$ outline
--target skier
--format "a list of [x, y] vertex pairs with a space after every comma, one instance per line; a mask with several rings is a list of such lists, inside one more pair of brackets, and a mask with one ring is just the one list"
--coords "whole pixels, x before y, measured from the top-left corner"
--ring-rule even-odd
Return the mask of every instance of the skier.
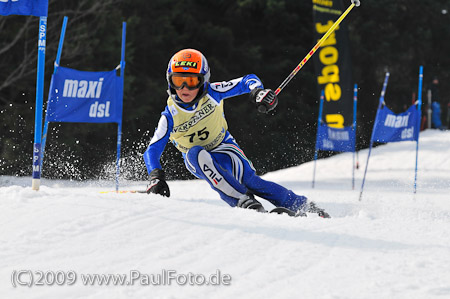
[[257, 210], [261, 213], [265, 211], [262, 205], [253, 195], [256, 195], [267, 200], [278, 207], [283, 207], [295, 211], [297, 215], [306, 216], [305, 212], [316, 213], [325, 218], [330, 217], [324, 210], [319, 208], [312, 202], [307, 201], [306, 197], [298, 195], [291, 191], [275, 183], [261, 179], [256, 173], [253, 166], [228, 130], [223, 107], [225, 99], [248, 93], [260, 112], [270, 112], [277, 106], [278, 100], [276, 94], [270, 89], [264, 89], [263, 85], [259, 78], [252, 74], [226, 82], [210, 83], [210, 69], [207, 61], [201, 52], [193, 49], [185, 49], [178, 52], [170, 59], [166, 75], [169, 95], [165, 109], [162, 113], [157, 127], [149, 145], [144, 154], [144, 159], [150, 178], [150, 183], [147, 188], [147, 193], [154, 193], [169, 197], [170, 193], [169, 187], [165, 180], [165, 175], [160, 163], [160, 158], [169, 139], [178, 150], [182, 152], [186, 168], [196, 177], [207, 181], [212, 188], [219, 193], [221, 198], [232, 207], [237, 207]]
[[446, 105], [445, 101], [441, 101], [441, 99], [439, 93], [439, 80], [437, 76], [434, 76], [429, 89], [431, 90], [432, 100], [432, 106], [431, 104], [432, 112], [432, 118], [431, 116], [432, 123], [432, 127], [442, 130], [446, 130], [446, 126], [443, 124], [442, 120], [445, 120], [446, 118], [444, 114], [446, 111], [444, 110]]

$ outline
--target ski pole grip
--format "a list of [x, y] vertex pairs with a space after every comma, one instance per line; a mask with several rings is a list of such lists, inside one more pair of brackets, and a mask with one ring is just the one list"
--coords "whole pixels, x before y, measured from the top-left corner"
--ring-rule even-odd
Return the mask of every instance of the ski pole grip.
[[360, 5], [360, 1], [358, 0], [351, 0], [352, 4], [353, 4], [357, 7], [361, 6]]

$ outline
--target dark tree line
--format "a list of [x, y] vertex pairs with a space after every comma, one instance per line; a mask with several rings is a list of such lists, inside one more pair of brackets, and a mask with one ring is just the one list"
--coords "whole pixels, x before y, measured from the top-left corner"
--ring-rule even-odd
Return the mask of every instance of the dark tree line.
[[[275, 89], [301, 60], [315, 43], [313, 36], [312, 3], [308, 1], [284, 0], [154, 0], [50, 1], [48, 23], [45, 90], [48, 91], [63, 15], [69, 18], [61, 65], [87, 71], [111, 70], [120, 62], [121, 22], [127, 21], [127, 36], [122, 153], [122, 170], [125, 178], [146, 179], [146, 170], [141, 156], [148, 144], [167, 98], [165, 72], [169, 58], [178, 50], [189, 47], [198, 49], [205, 54], [211, 67], [212, 81], [230, 80], [251, 72], [257, 74], [267, 87]], [[382, 83], [386, 69], [392, 73], [385, 99], [392, 110], [399, 112], [417, 96], [418, 69], [421, 64], [425, 68], [425, 84], [438, 75], [442, 84], [441, 97], [449, 97], [448, 91], [444, 87], [449, 80], [450, 52], [450, 0], [440, 0], [429, 2], [417, 0], [363, 0], [360, 7], [353, 10], [344, 21], [349, 28], [354, 80], [359, 86], [357, 146], [361, 148], [367, 147]], [[309, 61], [279, 96], [279, 105], [273, 115], [260, 115], [245, 96], [227, 100], [225, 108], [230, 130], [260, 173], [304, 163], [313, 158], [318, 108], [313, 62]], [[30, 175], [34, 124], [37, 32], [38, 18], [21, 16], [0, 17], [0, 174]], [[112, 176], [115, 158], [116, 124], [51, 124], [44, 163], [43, 177], [84, 179]], [[161, 160], [170, 178], [185, 178], [190, 177], [184, 169], [180, 154], [169, 144]]]

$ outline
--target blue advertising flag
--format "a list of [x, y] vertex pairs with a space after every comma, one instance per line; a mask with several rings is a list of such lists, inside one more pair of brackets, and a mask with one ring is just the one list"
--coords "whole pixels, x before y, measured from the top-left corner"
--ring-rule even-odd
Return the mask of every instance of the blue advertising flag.
[[330, 127], [325, 124], [320, 124], [318, 128], [317, 139], [317, 149], [322, 150], [328, 151], [349, 152], [355, 152], [355, 134], [352, 127], [337, 128]]
[[92, 72], [80, 71], [68, 68], [58, 67], [57, 71], [52, 77], [47, 115], [50, 122], [71, 122], [94, 123], [121, 123], [122, 119], [123, 95], [123, 82], [121, 77], [116, 75], [116, 71], [102, 72]]
[[0, 0], [0, 15], [24, 15], [43, 16], [47, 16], [48, 12], [48, 0]]
[[399, 114], [395, 114], [385, 106], [379, 111], [378, 122], [374, 124], [373, 141], [386, 143], [390, 142], [411, 141], [417, 141], [419, 134], [419, 121], [420, 115], [416, 105], [412, 105], [406, 112]]

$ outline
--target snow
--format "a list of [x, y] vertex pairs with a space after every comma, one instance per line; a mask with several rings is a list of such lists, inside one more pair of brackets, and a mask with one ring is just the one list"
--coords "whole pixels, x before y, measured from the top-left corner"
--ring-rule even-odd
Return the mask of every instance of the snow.
[[[333, 219], [314, 217], [291, 218], [284, 215], [264, 214], [228, 207], [204, 181], [169, 181], [172, 197], [166, 198], [155, 195], [99, 192], [112, 189], [112, 182], [100, 181], [79, 182], [43, 180], [39, 192], [31, 190], [31, 177], [0, 176], [0, 298], [278, 298], [450, 298], [450, 132], [428, 130], [421, 133], [417, 193], [413, 195], [415, 142], [392, 143], [375, 147], [372, 152], [362, 201], [358, 200], [368, 149], [359, 152], [359, 168], [356, 172], [356, 189], [352, 190], [352, 153], [345, 153], [317, 162], [315, 189], [311, 187], [314, 162], [266, 174], [263, 178], [277, 182], [309, 198], [328, 211]], [[138, 280], [132, 285], [84, 285], [81, 276], [85, 274], [129, 274], [133, 269], [144, 275], [155, 275], [172, 270], [178, 275], [201, 274], [208, 278], [210, 274], [230, 275], [230, 285], [179, 285], [174, 281], [169, 285], [145, 285]], [[36, 280], [40, 271], [76, 273], [77, 279], [73, 285], [29, 286], [12, 286], [12, 272], [29, 269]], [[123, 190], [143, 189], [146, 182], [121, 182]], [[20, 276], [21, 281], [28, 282], [30, 276], [28, 272]]]

